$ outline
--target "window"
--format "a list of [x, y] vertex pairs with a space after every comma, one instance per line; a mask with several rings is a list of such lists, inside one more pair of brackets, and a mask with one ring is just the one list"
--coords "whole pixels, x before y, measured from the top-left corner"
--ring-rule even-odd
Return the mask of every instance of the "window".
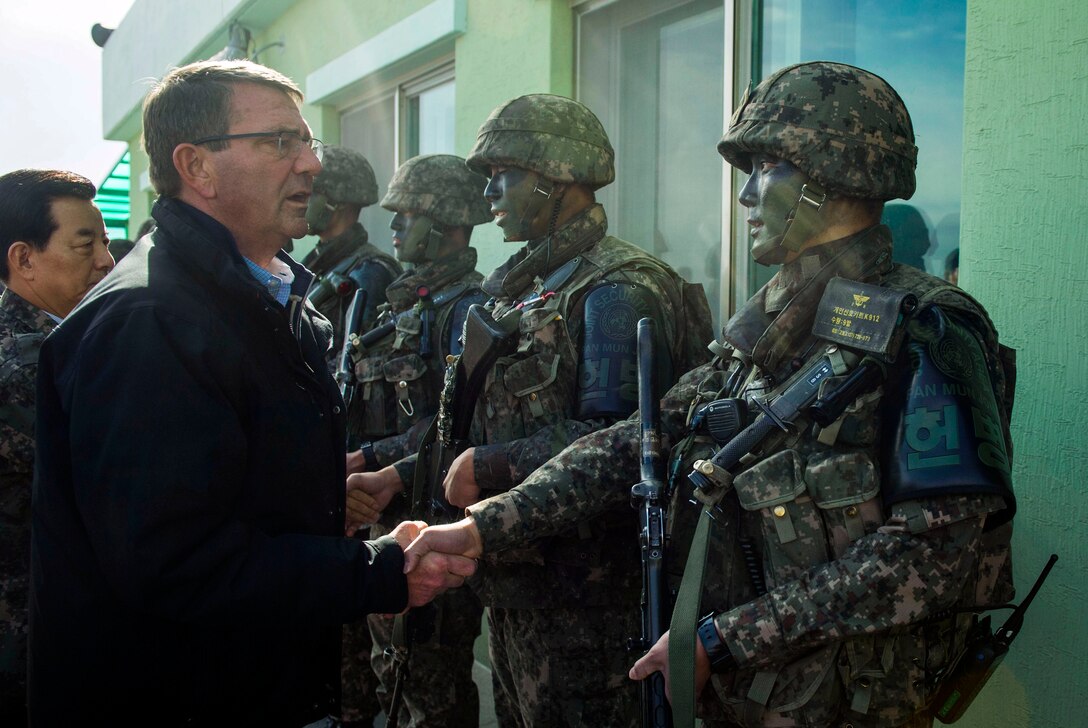
[[[385, 193], [389, 182], [397, 166], [408, 158], [422, 154], [454, 152], [454, 94], [453, 63], [449, 62], [432, 71], [391, 85], [341, 113], [341, 144], [361, 152], [372, 165], [377, 179], [380, 199]], [[392, 251], [388, 229], [392, 214], [376, 204], [361, 211], [360, 220], [370, 234], [371, 242], [384, 250]]]
[[[885, 207], [884, 222], [891, 227], [895, 238], [894, 259], [921, 267], [934, 275], [943, 276], [945, 258], [958, 247], [961, 192], [966, 0], [906, 0], [894, 4], [877, 0], [804, 0], [757, 0], [752, 74], [757, 80], [784, 66], [807, 60], [830, 60], [859, 66], [884, 78], [901, 94], [911, 114], [919, 153], [916, 192], [911, 200], [892, 201]], [[749, 278], [750, 292], [769, 277], [768, 269], [753, 265]], [[734, 231], [740, 241], [748, 239], [742, 215], [736, 216], [740, 223]]]
[[724, 319], [775, 272], [752, 261], [745, 213], [734, 198], [746, 179], [725, 165], [714, 149], [745, 87], [784, 66], [806, 60], [833, 60], [860, 66], [887, 79], [903, 97], [912, 115], [919, 150], [918, 189], [913, 199], [887, 204], [884, 217], [896, 236], [896, 258], [942, 275], [946, 256], [958, 247], [962, 144], [966, 0], [905, 0], [896, 4], [873, 0], [588, 0], [578, 5], [576, 95], [599, 116], [617, 152], [617, 181], [597, 193], [609, 215], [611, 231], [661, 257], [691, 281], [704, 284], [713, 311]]
[[723, 164], [715, 149], [725, 123], [725, 9], [721, 0], [673, 1], [629, 0], [586, 11], [579, 17], [577, 77], [579, 97], [601, 120], [616, 151], [617, 181], [597, 193], [609, 216], [610, 231], [665, 260], [686, 279], [703, 284], [713, 313], [721, 309], [723, 272], [721, 259], [723, 180]]

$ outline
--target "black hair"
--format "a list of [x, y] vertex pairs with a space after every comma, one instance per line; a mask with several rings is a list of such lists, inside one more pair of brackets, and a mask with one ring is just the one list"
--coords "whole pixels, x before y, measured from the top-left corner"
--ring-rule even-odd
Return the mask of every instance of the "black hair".
[[58, 170], [22, 169], [0, 176], [0, 280], [8, 281], [10, 273], [7, 261], [7, 255], [11, 245], [17, 241], [21, 241], [43, 251], [58, 225], [51, 212], [52, 201], [61, 198], [72, 198], [91, 201], [96, 193], [95, 185], [83, 176], [70, 172]]

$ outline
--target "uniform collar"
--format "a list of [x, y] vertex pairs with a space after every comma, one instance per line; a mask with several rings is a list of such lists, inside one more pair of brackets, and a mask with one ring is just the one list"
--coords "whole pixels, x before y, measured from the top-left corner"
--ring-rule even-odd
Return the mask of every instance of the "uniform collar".
[[513, 300], [522, 296], [533, 287], [535, 280], [546, 278], [548, 274], [603, 238], [607, 231], [607, 219], [603, 206], [595, 202], [550, 235], [530, 241], [502, 265], [495, 269], [484, 281], [483, 288], [488, 294], [497, 298]]
[[24, 299], [7, 287], [0, 295], [0, 328], [8, 329], [13, 333], [50, 333], [57, 324], [57, 320], [47, 312], [35, 306]]
[[475, 270], [477, 259], [477, 252], [475, 248], [468, 247], [434, 261], [426, 262], [400, 275], [386, 290], [387, 299], [393, 311], [398, 313], [412, 307], [418, 299], [417, 289], [421, 286], [427, 286], [433, 295], [452, 283], [464, 278]]

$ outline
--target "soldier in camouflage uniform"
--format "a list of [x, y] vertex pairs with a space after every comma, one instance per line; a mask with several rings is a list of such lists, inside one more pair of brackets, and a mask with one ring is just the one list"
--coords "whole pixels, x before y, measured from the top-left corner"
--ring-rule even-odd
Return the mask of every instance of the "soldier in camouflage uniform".
[[[356, 396], [349, 410], [349, 434], [363, 445], [348, 456], [348, 473], [379, 469], [416, 452], [421, 426], [427, 425], [438, 408], [447, 355], [460, 353], [459, 338], [467, 307], [486, 300], [480, 288], [482, 276], [476, 272], [477, 251], [469, 245], [473, 227], [492, 219], [483, 191], [488, 180], [468, 169], [462, 157], [435, 154], [413, 157], [398, 168], [380, 205], [393, 212], [393, 245], [399, 261], [414, 266], [391, 283], [385, 292], [387, 302], [374, 327], [387, 333], [356, 354]], [[414, 644], [409, 661], [410, 678], [402, 687], [400, 726], [478, 726], [478, 695], [472, 678], [473, 644], [480, 631], [482, 608], [470, 590], [459, 588], [435, 600], [435, 631], [426, 642]], [[343, 667], [343, 718], [348, 721], [358, 718], [351, 710], [357, 683], [373, 668], [383, 684], [378, 693], [384, 710], [389, 713], [397, 666], [384, 650], [391, 645], [393, 617], [371, 614], [367, 619], [345, 627]], [[389, 531], [389, 524], [372, 526], [369, 537], [375, 538]], [[402, 508], [387, 511], [386, 520], [405, 517]]]
[[[703, 720], [709, 726], [928, 726], [938, 678], [962, 644], [975, 607], [1006, 602], [1012, 595], [1009, 543], [1014, 502], [1009, 477], [1013, 361], [981, 305], [962, 292], [916, 269], [892, 263], [890, 231], [879, 223], [883, 201], [913, 195], [917, 152], [910, 118], [901, 99], [885, 81], [861, 69], [834, 63], [806, 63], [786, 68], [764, 81], [740, 107], [718, 148], [727, 161], [751, 175], [739, 198], [748, 211], [757, 261], [784, 265], [726, 324], [712, 362], [685, 374], [662, 400], [662, 441], [672, 452], [671, 563], [675, 573], [697, 534], [710, 531], [705, 581], [697, 559], [688, 562], [672, 628], [630, 671], [636, 680], [672, 666], [672, 698], [678, 726], [692, 724], [677, 706], [698, 696]], [[632, 418], [579, 440], [510, 493], [473, 506], [463, 524], [430, 530], [410, 548], [409, 560], [432, 549], [485, 557], [558, 532], [555, 512], [576, 520], [621, 507], [639, 476], [639, 423]], [[896, 301], [881, 326], [892, 325], [885, 381], [874, 389], [842, 397], [843, 414], [820, 428], [808, 413], [762, 441], [729, 473], [708, 462], [719, 446], [701, 420], [708, 402], [731, 399], [753, 415], [825, 357], [836, 374], [819, 385], [822, 397], [838, 391], [851, 365], [867, 331], [883, 331], [865, 305]], [[711, 487], [697, 492], [706, 510], [691, 507], [693, 467]], [[688, 624], [678, 623], [686, 588], [699, 604]], [[914, 312], [905, 330], [893, 324], [913, 300]], [[695, 685], [678, 683], [676, 674], [694, 669]]]
[[372, 167], [362, 154], [345, 147], [326, 146], [322, 160], [323, 170], [315, 179], [306, 214], [309, 232], [320, 237], [319, 244], [301, 261], [316, 277], [309, 294], [309, 300], [334, 326], [334, 340], [330, 355], [330, 366], [334, 363], [343, 341], [343, 321], [347, 306], [356, 288], [367, 291], [367, 301], [362, 324], [364, 330], [373, 324], [378, 307], [385, 302], [385, 288], [403, 271], [394, 258], [368, 242], [368, 233], [358, 220], [361, 209], [378, 201], [378, 188]]
[[[593, 192], [614, 180], [613, 150], [598, 119], [583, 105], [561, 96], [530, 95], [511, 100], [495, 109], [481, 128], [467, 164], [492, 178], [484, 194], [506, 239], [526, 244], [487, 277], [482, 287], [492, 298], [486, 309], [493, 319], [512, 324], [517, 349], [492, 367], [476, 406], [474, 444], [455, 459], [444, 482], [446, 498], [455, 506], [468, 506], [483, 497], [518, 498], [518, 485], [537, 467], [581, 436], [629, 415], [636, 406], [635, 327], [640, 316], [653, 316], [662, 331], [658, 358], [663, 382], [704, 360], [711, 333], [709, 312], [701, 286], [687, 284], [670, 268], [638, 247], [608, 235], [606, 214]], [[639, 573], [635, 513], [627, 503], [589, 518], [569, 518], [561, 506], [548, 515], [554, 532], [544, 539], [527, 534], [505, 551], [486, 554], [472, 588], [489, 608], [490, 648], [498, 720], [503, 726], [632, 725], [637, 722], [638, 690], [626, 678], [626, 640], [639, 632]], [[357, 483], [361, 487], [376, 492], [379, 508], [414, 477], [415, 460], [410, 458]], [[451, 414], [448, 388], [444, 393], [438, 429], [445, 438]], [[487, 507], [489, 499], [469, 510]]]
[[0, 176], [0, 275], [6, 288], [0, 295], [0, 725], [9, 726], [26, 725], [26, 653], [28, 580], [30, 553], [30, 509], [34, 454], [35, 389], [38, 353], [43, 339], [95, 283], [113, 267], [102, 217], [91, 201], [96, 191], [94, 185], [79, 175], [56, 171], [23, 170]]
[[[361, 210], [378, 201], [377, 182], [371, 165], [361, 153], [346, 147], [325, 146], [322, 162], [322, 171], [315, 179], [306, 214], [309, 232], [320, 237], [318, 244], [301, 262], [316, 275], [308, 299], [333, 325], [334, 337], [328, 358], [330, 369], [335, 366], [342, 348], [346, 309], [356, 289], [368, 292], [361, 326], [364, 330], [373, 324], [379, 306], [385, 302], [385, 288], [403, 270], [395, 259], [368, 242], [368, 233], [358, 220]], [[369, 670], [359, 670], [356, 666], [348, 680], [343, 680], [342, 715], [346, 721], [368, 726], [381, 710], [377, 694], [379, 685], [376, 676]], [[358, 660], [351, 659], [353, 653], [370, 655], [369, 631], [345, 628], [342, 659], [345, 665], [358, 666]], [[349, 430], [349, 444], [356, 444]]]

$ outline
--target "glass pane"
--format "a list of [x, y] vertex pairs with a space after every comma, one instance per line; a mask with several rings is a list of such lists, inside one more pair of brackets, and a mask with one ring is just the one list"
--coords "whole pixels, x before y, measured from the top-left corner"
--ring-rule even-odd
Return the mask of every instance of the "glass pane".
[[724, 110], [724, 9], [721, 0], [699, 0], [687, 3], [631, 0], [585, 14], [580, 20], [578, 96], [601, 120], [616, 151], [617, 181], [596, 193], [610, 217], [610, 232], [660, 256], [688, 280], [704, 284], [712, 311], [719, 315], [722, 190], [722, 161], [714, 149], [722, 134]]
[[934, 275], [943, 275], [945, 257], [958, 246], [961, 185], [966, 0], [904, 0], [895, 4], [880, 0], [764, 0], [761, 67], [752, 71], [759, 79], [784, 66], [805, 60], [832, 60], [859, 66], [882, 76], [901, 94], [912, 116], [919, 153], [917, 190], [912, 200], [890, 202], [885, 209], [884, 221], [891, 226], [896, 238], [895, 260], [921, 266]]
[[[390, 95], [369, 104], [344, 113], [341, 118], [341, 145], [360, 151], [367, 159], [374, 170], [377, 179], [379, 201], [384, 195], [395, 168], [394, 152], [395, 140], [394, 98]], [[363, 209], [359, 219], [369, 233], [371, 242], [384, 251], [393, 252], [389, 225], [393, 214], [375, 204]]]
[[409, 156], [438, 153], [454, 154], [454, 118], [455, 84], [452, 80], [422, 92], [409, 99], [408, 142]]

